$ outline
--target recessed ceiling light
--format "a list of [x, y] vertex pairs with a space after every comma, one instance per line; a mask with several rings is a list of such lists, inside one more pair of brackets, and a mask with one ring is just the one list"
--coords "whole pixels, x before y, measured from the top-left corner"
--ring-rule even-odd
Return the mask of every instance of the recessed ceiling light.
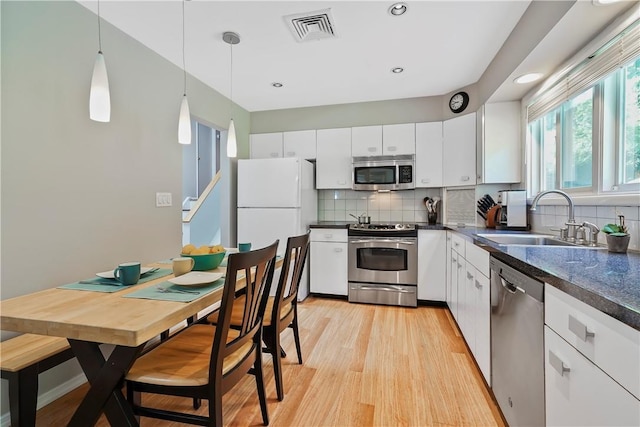
[[274, 87], [279, 88], [283, 87], [283, 84], [278, 82], [275, 82], [271, 84]]
[[396, 73], [402, 73], [404, 70], [404, 68], [400, 67], [395, 67], [391, 69], [391, 72]]
[[402, 15], [407, 11], [407, 7], [406, 4], [402, 3], [394, 3], [389, 9], [389, 13], [393, 16], [398, 16]]
[[622, 0], [592, 0], [592, 4], [596, 6], [604, 6], [615, 3], [616, 3]]
[[542, 73], [528, 73], [514, 79], [514, 82], [518, 84], [524, 84], [536, 81], [540, 79], [543, 75]]

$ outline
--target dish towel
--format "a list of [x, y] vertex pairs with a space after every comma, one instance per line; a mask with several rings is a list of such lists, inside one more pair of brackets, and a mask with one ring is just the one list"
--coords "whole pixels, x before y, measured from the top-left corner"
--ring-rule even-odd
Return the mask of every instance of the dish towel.
[[167, 281], [133, 292], [123, 295], [124, 298], [130, 298], [149, 299], [182, 302], [191, 302], [223, 286], [225, 282], [225, 278], [223, 277], [210, 284], [196, 287], [190, 286], [179, 286]]
[[[115, 292], [130, 288], [130, 286], [124, 286], [114, 279], [107, 279], [99, 277], [95, 277], [87, 280], [82, 280], [82, 282], [92, 282], [90, 283], [82, 283], [76, 282], [59, 286], [58, 288], [63, 289], [79, 290], [110, 293]], [[172, 274], [172, 269], [158, 269], [158, 270], [144, 274], [141, 277], [137, 284], [141, 284]]]

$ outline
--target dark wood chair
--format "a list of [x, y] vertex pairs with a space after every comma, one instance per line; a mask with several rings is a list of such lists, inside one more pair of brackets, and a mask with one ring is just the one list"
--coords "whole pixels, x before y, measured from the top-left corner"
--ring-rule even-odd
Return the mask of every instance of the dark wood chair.
[[[284, 397], [284, 390], [282, 376], [282, 367], [281, 358], [287, 357], [280, 344], [280, 333], [290, 327], [293, 331], [299, 364], [302, 364], [302, 356], [298, 324], [297, 303], [298, 290], [309, 248], [309, 233], [288, 238], [278, 286], [275, 296], [269, 296], [267, 301], [263, 324], [263, 340], [266, 345], [265, 351], [273, 355], [274, 374], [278, 400], [282, 401]], [[237, 299], [231, 318], [232, 328], [239, 324], [242, 316], [242, 299]], [[219, 312], [215, 312], [206, 319], [211, 323], [217, 324]]]
[[[278, 241], [268, 247], [248, 252], [229, 255], [226, 276], [221, 303], [219, 322], [215, 328], [204, 324], [194, 324], [164, 341], [137, 360], [126, 376], [127, 396], [135, 415], [205, 426], [222, 426], [222, 396], [248, 373], [255, 374], [263, 421], [268, 426], [268, 416], [262, 366], [262, 323], [274, 271]], [[150, 393], [186, 397], [197, 401], [204, 399], [209, 401], [209, 415], [205, 416], [142, 406], [142, 393]], [[242, 298], [242, 315], [237, 328], [231, 329], [231, 316], [237, 298]], [[245, 275], [244, 291], [240, 297], [236, 295], [238, 275]]]

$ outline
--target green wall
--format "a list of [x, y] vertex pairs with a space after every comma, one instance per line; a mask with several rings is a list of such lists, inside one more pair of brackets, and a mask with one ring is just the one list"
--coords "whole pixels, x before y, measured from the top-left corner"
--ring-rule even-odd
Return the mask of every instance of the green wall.
[[[181, 248], [181, 210], [182, 148], [177, 141], [177, 122], [182, 93], [182, 70], [104, 21], [102, 25], [102, 46], [109, 76], [112, 104], [111, 123], [91, 122], [88, 112], [90, 80], [98, 46], [96, 16], [78, 3], [70, 1], [1, 1], [1, 31], [1, 248], [0, 292], [3, 299], [29, 293], [86, 278], [126, 261], [151, 262], [175, 256]], [[229, 120], [229, 100], [193, 78], [188, 79], [188, 93], [192, 115], [225, 131]], [[41, 394], [77, 375], [79, 371], [74, 360], [41, 376]], [[234, 114], [241, 155], [248, 156], [249, 113], [236, 106]], [[172, 192], [173, 207], [155, 208], [155, 192]], [[2, 415], [8, 412], [6, 380], [2, 380]], [[235, 194], [232, 180], [228, 180], [226, 192]], [[224, 170], [233, 171], [234, 163], [227, 161]], [[3, 331], [3, 340], [13, 334]]]

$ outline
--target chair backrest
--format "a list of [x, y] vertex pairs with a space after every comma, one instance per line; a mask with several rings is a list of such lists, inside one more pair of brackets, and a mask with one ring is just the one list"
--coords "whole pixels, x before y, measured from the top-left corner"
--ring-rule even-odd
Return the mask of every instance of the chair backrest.
[[[246, 345], [249, 341], [253, 341], [255, 345], [260, 345], [260, 335], [256, 335], [261, 331], [264, 313], [274, 273], [277, 249], [279, 241], [277, 239], [271, 246], [248, 252], [231, 254], [228, 259], [225, 281], [220, 309], [219, 319], [216, 328], [211, 357], [210, 379], [222, 370], [224, 358]], [[238, 334], [232, 340], [228, 339], [231, 323], [231, 319], [234, 303], [237, 298], [244, 298], [244, 311], [241, 325], [234, 325], [234, 334]], [[237, 282], [240, 276], [245, 276], [239, 283], [244, 283], [243, 293], [236, 292]], [[241, 327], [236, 333], [237, 326]]]
[[298, 236], [293, 236], [288, 238], [281, 272], [272, 312], [271, 325], [275, 325], [279, 319], [282, 308], [290, 304], [292, 306], [297, 304], [297, 296], [304, 267], [308, 252], [310, 238], [308, 233]]

